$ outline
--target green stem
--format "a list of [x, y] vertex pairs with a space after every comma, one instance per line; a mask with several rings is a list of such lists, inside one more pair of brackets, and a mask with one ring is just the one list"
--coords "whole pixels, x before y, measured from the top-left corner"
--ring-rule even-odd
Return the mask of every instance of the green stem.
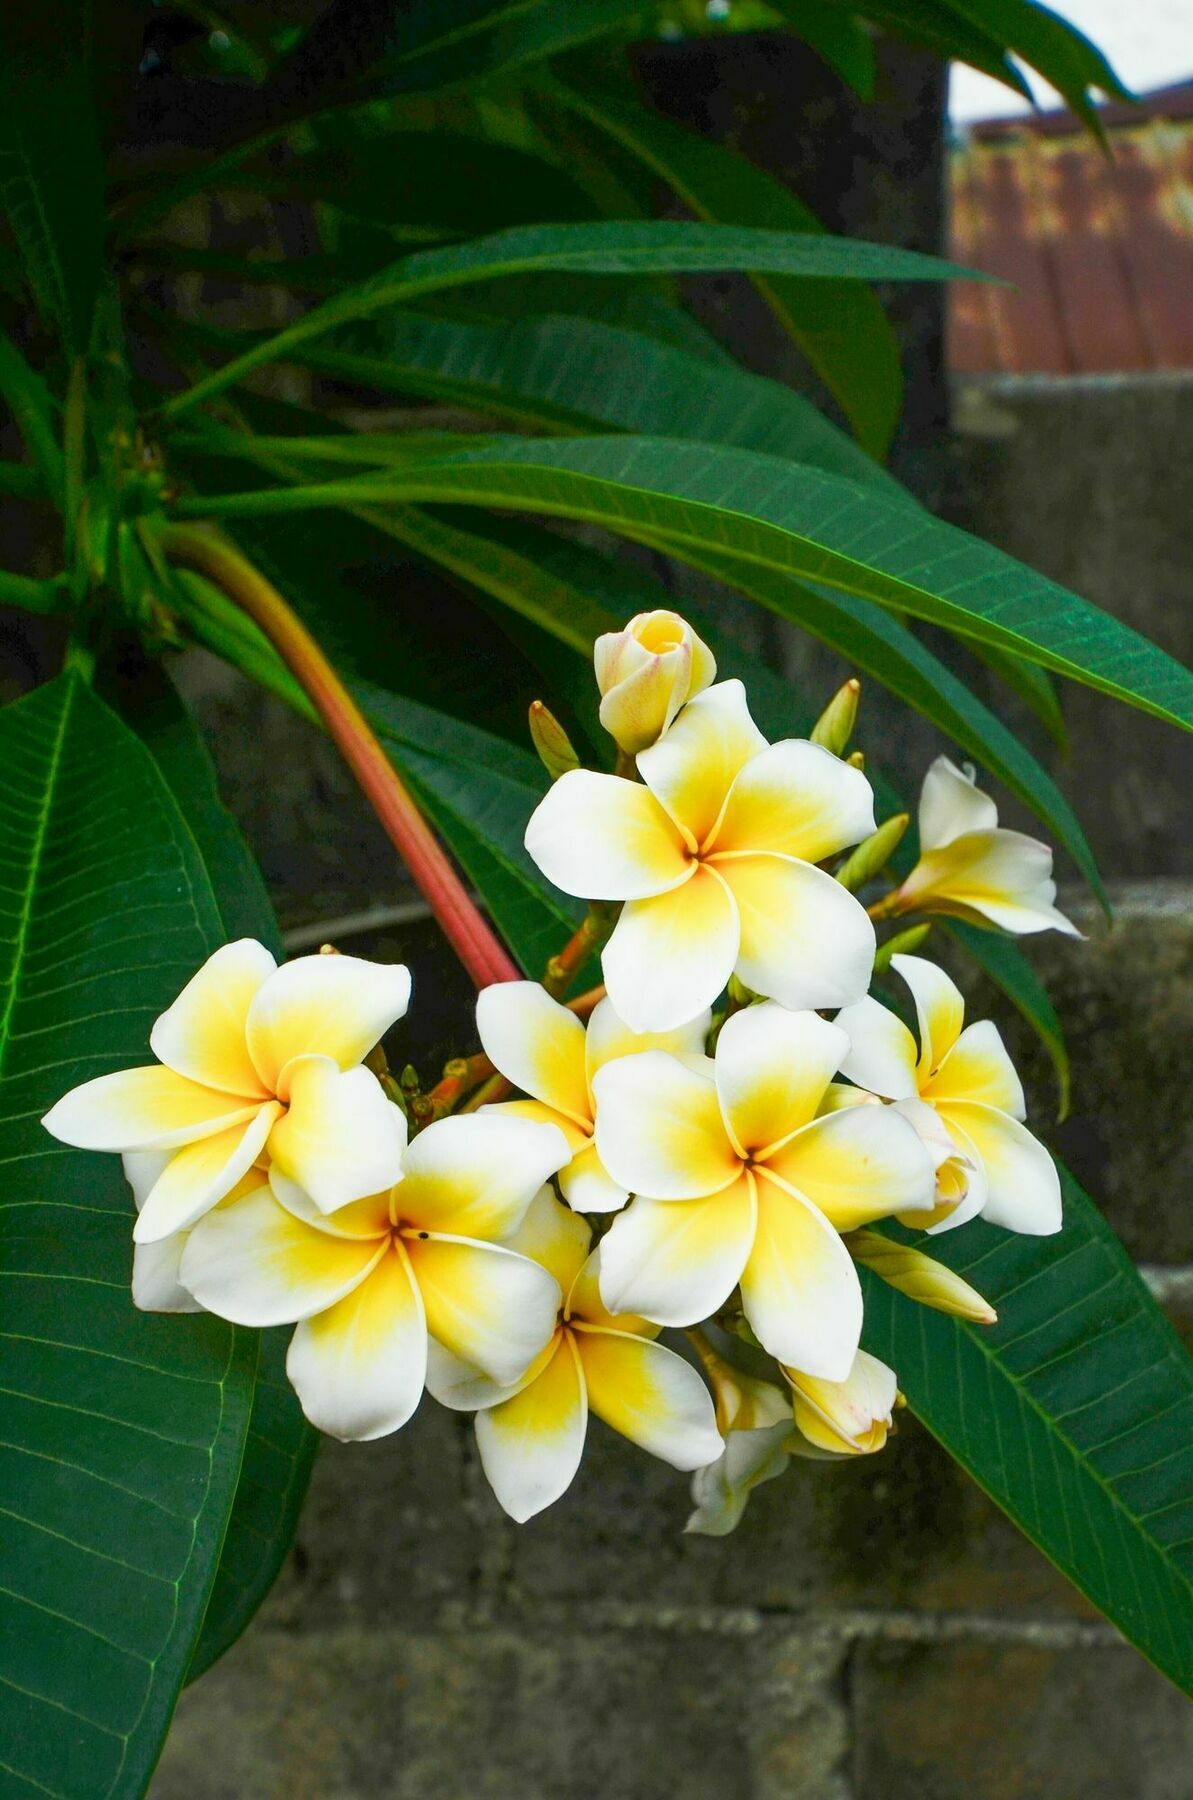
[[8, 571], [0, 571], [0, 603], [38, 613], [50, 614], [67, 610], [69, 606], [69, 596], [59, 578], [51, 580], [39, 580]]

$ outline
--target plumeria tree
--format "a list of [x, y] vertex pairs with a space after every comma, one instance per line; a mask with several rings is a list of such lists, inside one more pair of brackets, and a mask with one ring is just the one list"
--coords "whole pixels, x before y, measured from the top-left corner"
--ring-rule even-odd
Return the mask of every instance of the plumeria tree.
[[[0, 193], [5, 213], [0, 384], [9, 424], [0, 477], [14, 546], [0, 599], [42, 617], [62, 673], [0, 713], [0, 1134], [4, 1167], [0, 1503], [6, 1519], [0, 1757], [13, 1793], [142, 1793], [181, 1686], [234, 1642], [268, 1590], [291, 1541], [319, 1432], [358, 1442], [396, 1431], [430, 1402], [473, 1415], [480, 1460], [501, 1506], [520, 1521], [559, 1501], [581, 1470], [590, 1412], [692, 1482], [690, 1531], [733, 1530], [757, 1485], [812, 1460], [878, 1453], [904, 1404], [1144, 1652], [1177, 1681], [1190, 1678], [1186, 1492], [1193, 1385], [1176, 1341], [1099, 1212], [1027, 1127], [1024, 1091], [993, 1023], [971, 1019], [949, 967], [984, 970], [1038, 1030], [1067, 1084], [1062, 1028], [1017, 939], [1075, 928], [1056, 905], [1051, 843], [1103, 894], [1080, 824], [1042, 764], [916, 632], [942, 626], [1057, 731], [1057, 675], [1190, 729], [1193, 676], [1116, 620], [923, 510], [881, 466], [899, 408], [898, 355], [870, 281], [976, 279], [933, 258], [826, 235], [794, 194], [643, 104], [631, 79], [634, 35], [718, 28], [792, 29], [864, 94], [880, 30], [1023, 84], [1035, 67], [1093, 122], [1092, 91], [1119, 91], [1097, 51], [1030, 0], [744, 5], [714, 28], [701, 8], [332, 2], [300, 30], [179, 9], [170, 61], [218, 140], [189, 153], [121, 120], [158, 60], [140, 7], [73, 0], [64, 14], [14, 7], [1, 25]], [[326, 949], [285, 963], [267, 899], [165, 670], [185, 644], [210, 649], [330, 734], [477, 988], [476, 1014], [443, 1072], [406, 1067], [407, 971]], [[713, 605], [674, 607], [663, 560], [691, 567], [835, 649], [854, 673], [835, 696], [801, 695], [719, 630]], [[738, 364], [687, 312], [676, 277], [720, 270], [753, 281], [836, 414]], [[890, 765], [858, 702], [867, 681], [921, 712], [955, 747], [925, 770]], [[220, 195], [247, 196], [268, 228], [256, 255], [229, 255], [194, 229]], [[413, 559], [444, 577], [444, 618], [407, 604], [401, 571]], [[992, 782], [1033, 813], [1047, 841], [1001, 825]], [[203, 285], [210, 277], [239, 295], [231, 323]], [[264, 285], [271, 327], [245, 324]], [[655, 218], [661, 185], [686, 216]]]

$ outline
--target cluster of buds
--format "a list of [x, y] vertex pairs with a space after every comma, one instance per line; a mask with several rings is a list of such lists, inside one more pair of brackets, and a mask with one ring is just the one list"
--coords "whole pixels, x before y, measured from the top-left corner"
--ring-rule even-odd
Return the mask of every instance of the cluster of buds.
[[[135, 1201], [133, 1298], [148, 1310], [209, 1311], [244, 1326], [293, 1325], [287, 1370], [308, 1418], [339, 1439], [371, 1439], [402, 1427], [427, 1391], [444, 1406], [473, 1413], [481, 1463], [502, 1506], [522, 1521], [560, 1497], [579, 1469], [589, 1414], [694, 1478], [693, 1531], [732, 1530], [752, 1489], [799, 1457], [847, 1457], [880, 1450], [899, 1402], [895, 1374], [863, 1349], [862, 1266], [913, 1300], [981, 1324], [995, 1319], [987, 1301], [932, 1257], [873, 1228], [886, 1219], [938, 1235], [977, 1217], [1019, 1233], [1059, 1230], [1061, 1197], [1053, 1162], [1026, 1128], [1023, 1089], [994, 1025], [965, 1022], [962, 994], [905, 931], [879, 949], [874, 921], [944, 911], [1006, 930], [1073, 929], [1056, 910], [1047, 847], [999, 827], [993, 803], [944, 757], [929, 771], [920, 808], [921, 860], [898, 886], [866, 904], [909, 820], [877, 821], [860, 757], [846, 755], [857, 711], [857, 682], [846, 683], [808, 739], [766, 742], [738, 680], [718, 681], [712, 652], [678, 615], [652, 612], [595, 645], [602, 720], [617, 744], [616, 773], [586, 769], [545, 707], [532, 708], [532, 734], [553, 781], [526, 827], [526, 849], [547, 879], [590, 906], [574, 944], [601, 957], [604, 987], [569, 1007], [562, 998], [582, 956], [570, 946], [543, 978], [486, 987], [476, 1005], [480, 1052], [456, 1060], [430, 1097], [391, 1082], [374, 1047], [408, 1008], [407, 970], [330, 953], [285, 964], [248, 939], [218, 949], [155, 1024], [154, 1065], [103, 1075], [66, 1094], [44, 1123], [65, 1144], [121, 1153]], [[876, 967], [893, 971], [911, 995], [917, 1029], [869, 992]]]

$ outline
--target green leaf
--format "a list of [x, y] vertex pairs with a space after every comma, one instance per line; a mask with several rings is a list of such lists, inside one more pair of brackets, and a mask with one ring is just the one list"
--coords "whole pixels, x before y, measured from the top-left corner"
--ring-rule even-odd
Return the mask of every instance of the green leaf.
[[791, 30], [806, 43], [864, 100], [873, 99], [876, 64], [876, 57], [871, 39], [858, 20], [832, 0], [799, 0], [789, 8], [782, 8], [773, 1], [775, 9], [789, 13]]
[[1020, 698], [1044, 727], [1055, 744], [1063, 751], [1068, 750], [1068, 730], [1052, 679], [1046, 671], [1006, 651], [987, 645], [971, 645], [971, 651]]
[[0, 712], [0, 753], [8, 777], [0, 827], [6, 881], [0, 903], [0, 1149], [6, 1172], [0, 1245], [3, 1326], [0, 1330], [0, 1503], [5, 1515], [0, 1627], [0, 1739], [7, 1792], [91, 1796], [140, 1794], [148, 1782], [203, 1619], [238, 1478], [253, 1392], [258, 1341], [208, 1316], [153, 1317], [136, 1312], [129, 1291], [132, 1209], [118, 1159], [70, 1151], [43, 1132], [39, 1117], [66, 1089], [97, 1074], [147, 1061], [149, 1025], [222, 938], [221, 918], [192, 838], [145, 747], [71, 674]]
[[[319, 1441], [318, 1434], [307, 1422], [284, 1371], [289, 1329], [260, 1332], [260, 1355], [242, 1466], [215, 1581], [187, 1678], [193, 1680], [222, 1655], [247, 1626], [271, 1588], [291, 1547]], [[169, 681], [154, 667], [124, 668], [117, 690], [120, 710], [149, 750], [188, 827], [212, 880], [225, 942], [251, 935], [281, 958], [281, 939], [262, 877], [236, 825], [219, 796], [213, 765], [200, 735]]]
[[45, 323], [56, 328], [69, 358], [85, 352], [102, 268], [104, 233], [104, 169], [94, 88], [92, 7], [89, 0], [69, 0], [55, 10], [32, 5], [6, 6], [0, 16], [0, 202], [18, 245], [27, 279]]
[[1061, 93], [1075, 112], [1100, 135], [1101, 129], [1091, 97], [1091, 90], [1101, 91], [1120, 99], [1132, 100], [1131, 91], [1124, 86], [1104, 56], [1074, 25], [1033, 0], [947, 0], [947, 10], [967, 25], [992, 34]]
[[[556, 103], [579, 114], [641, 160], [702, 220], [798, 233], [821, 233], [820, 222], [787, 186], [740, 155], [631, 100], [587, 87], [576, 93], [553, 81], [543, 92]], [[876, 457], [885, 454], [899, 417], [902, 401], [902, 377], [898, 344], [876, 296], [852, 283], [791, 281], [775, 270], [752, 275], [753, 285], [838, 401], [864, 447]]]
[[[959, 60], [993, 77], [1031, 101], [1033, 97], [1030, 88], [998, 38], [990, 32], [959, 17], [947, 0], [858, 0], [866, 16], [901, 37], [926, 48], [945, 61]], [[776, 10], [788, 15], [798, 12], [799, 0], [770, 0]]]
[[339, 326], [403, 305], [422, 296], [506, 276], [523, 275], [542, 270], [616, 276], [726, 270], [756, 271], [821, 281], [980, 279], [975, 273], [916, 252], [842, 238], [681, 221], [598, 222], [594, 224], [550, 225], [514, 228], [486, 238], [411, 254], [364, 282], [316, 306], [283, 331], [260, 342], [162, 407], [169, 418], [226, 389], [252, 370], [291, 354], [296, 347]]
[[752, 452], [666, 440], [607, 438], [550, 441], [513, 438], [364, 480], [179, 501], [179, 517], [284, 514], [310, 507], [452, 502], [534, 511], [598, 523], [627, 536], [662, 543], [679, 556], [710, 547], [763, 567], [810, 579], [1025, 657], [1171, 722], [1193, 729], [1193, 674], [1129, 627], [999, 551], [908, 505], [893, 506], [870, 487]]
[[61, 504], [65, 488], [64, 457], [57, 430], [53, 403], [44, 381], [30, 366], [7, 334], [0, 330], [0, 391], [29, 453], [40, 472], [52, 497]]
[[975, 1327], [911, 1303], [864, 1270], [865, 1346], [894, 1368], [913, 1412], [1025, 1533], [1148, 1658], [1186, 1690], [1193, 1675], [1193, 1367], [1116, 1237], [1072, 1177], [1062, 1170], [1065, 1227], [1059, 1236], [1039, 1238], [1004, 1232], [979, 1221], [931, 1240], [885, 1227], [890, 1235], [921, 1245], [979, 1289], [1000, 1312], [997, 1327]]

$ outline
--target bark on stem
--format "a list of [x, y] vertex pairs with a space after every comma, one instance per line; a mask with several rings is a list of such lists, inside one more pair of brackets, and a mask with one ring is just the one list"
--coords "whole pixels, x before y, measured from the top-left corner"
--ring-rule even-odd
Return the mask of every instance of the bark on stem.
[[353, 699], [317, 643], [277, 590], [230, 542], [201, 527], [171, 524], [161, 533], [161, 549], [171, 561], [194, 569], [215, 583], [259, 625], [308, 696], [477, 988], [520, 978], [520, 972], [468, 896], [467, 891]]

